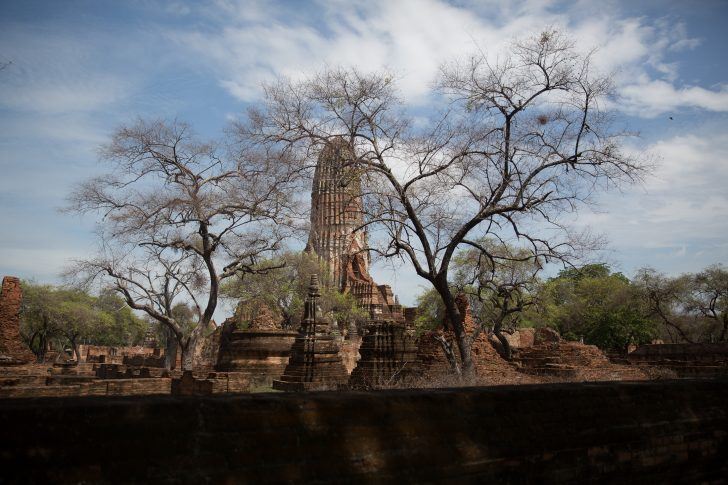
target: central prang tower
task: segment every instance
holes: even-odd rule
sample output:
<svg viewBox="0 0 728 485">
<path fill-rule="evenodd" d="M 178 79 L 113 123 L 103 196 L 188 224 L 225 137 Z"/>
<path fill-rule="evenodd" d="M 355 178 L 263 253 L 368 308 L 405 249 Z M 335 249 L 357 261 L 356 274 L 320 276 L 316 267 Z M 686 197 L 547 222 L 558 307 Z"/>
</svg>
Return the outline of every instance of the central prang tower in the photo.
<svg viewBox="0 0 728 485">
<path fill-rule="evenodd" d="M 368 276 L 369 256 L 367 250 L 367 233 L 361 227 L 364 221 L 362 199 L 361 178 L 354 163 L 353 151 L 342 137 L 328 142 L 320 152 L 315 169 L 312 190 L 311 227 L 306 251 L 312 251 L 328 264 L 331 277 L 341 292 L 347 287 L 347 268 L 350 259 L 356 258 L 360 270 Z"/>
<path fill-rule="evenodd" d="M 319 154 L 314 174 L 312 189 L 311 227 L 306 250 L 314 253 L 327 264 L 332 280 L 341 292 L 351 292 L 361 306 L 369 311 L 371 318 L 385 318 L 404 322 L 403 310 L 388 285 L 377 285 L 369 274 L 370 257 L 366 230 L 362 229 L 364 217 L 361 176 L 361 169 L 356 162 L 354 151 L 344 138 L 337 137 L 328 141 Z"/>
</svg>

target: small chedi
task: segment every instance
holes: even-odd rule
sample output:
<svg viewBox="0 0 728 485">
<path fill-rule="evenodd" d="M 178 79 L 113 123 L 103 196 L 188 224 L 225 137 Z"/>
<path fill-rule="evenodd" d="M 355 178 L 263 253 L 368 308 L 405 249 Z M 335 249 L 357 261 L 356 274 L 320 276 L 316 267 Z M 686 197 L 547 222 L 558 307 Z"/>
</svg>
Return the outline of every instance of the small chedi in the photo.
<svg viewBox="0 0 728 485">
<path fill-rule="evenodd" d="M 405 326 L 394 321 L 372 320 L 368 324 L 359 349 L 361 357 L 352 373 L 349 381 L 350 387 L 357 389 L 365 389 L 385 387 L 407 382 L 416 375 L 417 347 L 412 337 Z"/>
<path fill-rule="evenodd" d="M 250 380 L 251 385 L 255 387 L 270 387 L 274 379 L 278 378 L 284 371 L 290 355 L 290 351 L 296 337 L 297 332 L 282 329 L 276 321 L 276 317 L 267 306 L 262 305 L 256 315 L 251 315 L 249 319 L 238 310 L 234 316 L 224 322 L 220 342 L 219 354 L 215 370 L 227 372 L 236 372 L 246 374 Z M 242 328 L 245 319 L 249 321 L 248 328 Z"/>
<path fill-rule="evenodd" d="M 25 344 L 21 341 L 20 332 L 20 311 L 22 299 L 22 292 L 19 279 L 11 276 L 4 276 L 2 283 L 2 290 L 0 290 L 0 365 L 16 365 L 29 363 L 35 361 L 35 356 Z"/>
<path fill-rule="evenodd" d="M 337 337 L 332 330 L 332 322 L 323 316 L 317 301 L 320 296 L 318 276 L 312 275 L 307 298 L 305 302 L 304 316 L 292 347 L 288 365 L 279 380 L 273 381 L 273 389 L 287 391 L 302 391 L 336 389 L 347 383 L 348 374 L 339 354 L 339 347 Z"/>
</svg>

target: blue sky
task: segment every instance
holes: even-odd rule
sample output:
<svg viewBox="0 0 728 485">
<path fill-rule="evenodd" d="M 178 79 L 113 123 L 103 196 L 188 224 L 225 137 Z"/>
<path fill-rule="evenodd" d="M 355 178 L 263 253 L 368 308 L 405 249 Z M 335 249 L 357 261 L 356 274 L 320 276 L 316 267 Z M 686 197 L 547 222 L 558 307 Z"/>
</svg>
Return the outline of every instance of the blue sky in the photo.
<svg viewBox="0 0 728 485">
<path fill-rule="evenodd" d="M 139 116 L 177 118 L 191 122 L 201 136 L 217 137 L 228 123 L 261 97 L 260 84 L 282 74 L 296 78 L 328 65 L 354 65 L 366 70 L 387 68 L 399 74 L 403 98 L 415 109 L 426 113 L 429 88 L 441 62 L 466 55 L 477 47 L 496 52 L 516 37 L 529 35 L 551 25 L 567 29 L 584 48 L 599 47 L 595 60 L 601 70 L 613 72 L 621 103 L 614 108 L 620 122 L 642 134 L 629 148 L 653 153 L 659 160 L 657 171 L 643 185 L 601 195 L 599 211 L 582 211 L 575 223 L 605 234 L 610 242 L 607 258 L 628 275 L 646 264 L 670 274 L 697 270 L 716 262 L 728 263 L 728 64 L 724 60 L 728 39 L 728 2 L 718 1 L 576 1 L 456 1 L 280 2 L 210 1 L 186 2 L 108 1 L 3 1 L 0 5 L 0 62 L 13 62 L 0 72 L 0 273 L 54 283 L 67 260 L 94 252 L 93 220 L 58 213 L 72 185 L 99 170 L 97 149 L 117 126 Z M 405 267 L 394 272 L 381 266 L 374 273 L 379 282 L 393 284 L 405 304 L 412 304 L 420 284 Z"/>
</svg>

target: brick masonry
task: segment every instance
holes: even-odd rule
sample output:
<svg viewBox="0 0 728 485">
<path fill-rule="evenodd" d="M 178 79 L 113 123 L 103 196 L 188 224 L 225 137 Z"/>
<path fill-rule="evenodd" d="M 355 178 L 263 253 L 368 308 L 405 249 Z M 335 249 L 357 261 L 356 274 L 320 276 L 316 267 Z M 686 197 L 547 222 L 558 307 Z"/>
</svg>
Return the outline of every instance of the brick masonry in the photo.
<svg viewBox="0 0 728 485">
<path fill-rule="evenodd" d="M 19 331 L 20 319 L 20 313 L 22 297 L 22 292 L 19 279 L 11 276 L 4 276 L 2 283 L 2 289 L 0 292 L 0 365 L 5 364 L 23 364 L 35 361 L 35 356 L 30 350 L 21 340 Z"/>
<path fill-rule="evenodd" d="M 673 344 L 660 344 L 642 345 L 626 356 L 627 361 L 633 364 L 667 368 L 675 372 L 680 377 L 728 377 L 728 342 L 721 343 Z"/>
<path fill-rule="evenodd" d="M 211 483 L 403 483 L 422 482 L 481 483 L 648 483 L 725 483 L 728 472 L 728 381 L 718 379 L 622 383 L 560 384 L 428 390 L 183 397 L 67 398 L 0 401 L 0 467 L 4 483 L 38 482 Z"/>
</svg>

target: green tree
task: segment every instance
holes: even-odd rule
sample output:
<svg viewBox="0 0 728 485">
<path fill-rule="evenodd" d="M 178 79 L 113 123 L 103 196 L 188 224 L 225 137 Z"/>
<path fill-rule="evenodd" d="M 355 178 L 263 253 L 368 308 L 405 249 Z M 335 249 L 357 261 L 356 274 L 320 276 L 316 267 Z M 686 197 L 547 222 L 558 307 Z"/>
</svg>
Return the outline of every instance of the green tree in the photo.
<svg viewBox="0 0 728 485">
<path fill-rule="evenodd" d="M 84 343 L 99 345 L 131 345 L 142 340 L 147 329 L 146 323 L 136 317 L 122 299 L 112 293 L 103 292 L 98 298 L 78 289 L 35 284 L 27 281 L 22 283 L 23 297 L 21 308 L 21 334 L 30 347 L 42 362 L 50 342 L 69 345 L 78 361 L 80 361 L 79 344 Z"/>
<path fill-rule="evenodd" d="M 711 341 L 714 337 L 720 342 L 728 341 L 728 271 L 721 265 L 713 265 L 692 277 L 692 292 L 691 297 L 686 306 L 688 311 L 696 313 L 707 319 Z"/>
<path fill-rule="evenodd" d="M 418 295 L 416 302 L 417 306 L 417 314 L 415 318 L 415 326 L 417 334 L 430 330 L 434 330 L 440 327 L 445 320 L 445 308 L 439 295 L 433 287 Z"/>
<path fill-rule="evenodd" d="M 722 265 L 713 265 L 696 274 L 689 273 L 673 277 L 667 276 L 651 268 L 643 268 L 638 271 L 636 281 L 649 308 L 651 315 L 660 325 L 664 337 L 671 342 L 697 342 L 724 341 L 728 340 L 728 272 Z"/>
<path fill-rule="evenodd" d="M 58 341 L 61 337 L 58 321 L 56 317 L 56 302 L 54 288 L 50 285 L 41 285 L 22 280 L 21 285 L 23 292 L 23 296 L 21 304 L 20 335 L 41 363 L 45 358 L 45 354 L 52 342 Z"/>
<path fill-rule="evenodd" d="M 540 283 L 537 275 L 541 268 L 537 260 L 530 251 L 485 239 L 471 242 L 468 249 L 459 253 L 453 260 L 453 281 L 450 285 L 452 293 L 466 296 L 477 327 L 469 337 L 472 344 L 482 330 L 492 332 L 501 342 L 505 359 L 511 359 L 510 344 L 504 335 L 519 327 L 525 312 L 536 304 L 537 298 L 537 290 Z M 433 329 L 443 324 L 446 318 L 445 307 L 437 291 L 431 289 L 421 294 L 417 299 L 418 315 L 415 322 L 419 331 Z"/>
<path fill-rule="evenodd" d="M 543 308 L 543 315 L 547 324 L 558 329 L 564 338 L 574 340 L 583 339 L 585 343 L 592 344 L 606 350 L 625 351 L 630 344 L 649 343 L 656 334 L 656 325 L 649 315 L 649 310 L 638 287 L 634 285 L 621 273 L 612 273 L 607 265 L 595 264 L 576 269 L 563 270 L 557 277 L 549 279 L 542 288 Z"/>
<path fill-rule="evenodd" d="M 330 315 L 343 328 L 347 328 L 351 324 L 355 324 L 366 318 L 366 312 L 357 306 L 355 298 L 351 294 L 339 292 L 329 275 L 329 271 L 325 264 L 314 254 L 306 252 L 285 252 L 275 259 L 263 261 L 259 264 L 264 268 L 276 267 L 272 270 L 257 273 L 253 272 L 227 282 L 222 287 L 222 295 L 238 301 L 237 312 L 253 317 L 262 303 L 280 314 L 284 328 L 295 328 L 300 321 L 311 275 L 318 274 L 322 283 L 320 302 L 322 310 Z"/>
<path fill-rule="evenodd" d="M 56 316 L 61 334 L 66 338 L 78 363 L 81 359 L 79 345 L 83 342 L 96 343 L 101 335 L 107 334 L 114 321 L 113 316 L 99 308 L 96 304 L 96 298 L 78 290 L 56 289 Z"/>
<path fill-rule="evenodd" d="M 469 243 L 470 247 L 456 256 L 453 267 L 455 284 L 458 292 L 466 295 L 469 299 L 474 317 L 478 324 L 472 339 L 476 338 L 479 332 L 488 329 L 495 335 L 502 345 L 504 357 L 510 361 L 512 354 L 510 344 L 503 333 L 509 333 L 519 326 L 524 311 L 535 305 L 539 283 L 538 274 L 541 269 L 540 258 L 527 249 L 515 247 L 490 239 L 483 239 Z"/>
<path fill-rule="evenodd" d="M 110 316 L 112 320 L 108 325 L 103 333 L 94 336 L 94 343 L 98 345 L 121 346 L 130 346 L 137 345 L 143 342 L 149 330 L 149 326 L 147 322 L 137 316 L 121 297 L 113 289 L 105 289 L 100 294 L 95 303 L 98 308 Z"/>
</svg>

